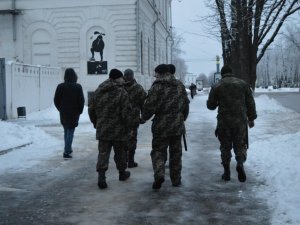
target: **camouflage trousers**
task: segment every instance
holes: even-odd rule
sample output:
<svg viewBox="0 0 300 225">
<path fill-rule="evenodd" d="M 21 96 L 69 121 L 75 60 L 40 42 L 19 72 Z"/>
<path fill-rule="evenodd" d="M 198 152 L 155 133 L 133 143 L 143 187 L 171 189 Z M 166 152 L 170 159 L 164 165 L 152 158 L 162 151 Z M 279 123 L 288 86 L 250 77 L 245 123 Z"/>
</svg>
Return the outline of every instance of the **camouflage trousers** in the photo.
<svg viewBox="0 0 300 225">
<path fill-rule="evenodd" d="M 229 164 L 231 160 L 232 155 L 231 152 L 232 147 L 233 149 L 235 154 L 235 158 L 237 162 L 245 162 L 247 158 L 247 127 L 243 126 L 239 126 L 241 127 L 231 128 L 218 128 L 217 131 L 217 135 L 220 142 L 220 147 L 222 164 Z"/>
<path fill-rule="evenodd" d="M 120 171 L 124 171 L 127 167 L 125 151 L 125 146 L 126 142 L 124 141 L 113 141 L 99 140 L 98 147 L 99 152 L 98 156 L 98 160 L 96 168 L 98 172 L 101 171 L 105 171 L 108 169 L 110 154 L 112 147 L 114 150 L 114 160 L 116 164 L 117 169 Z"/>
<path fill-rule="evenodd" d="M 128 154 L 128 157 L 129 159 L 135 155 L 135 152 L 137 144 L 137 136 L 138 130 L 136 127 L 134 130 L 133 128 L 130 132 L 126 146 L 126 150 Z"/>
<path fill-rule="evenodd" d="M 165 165 L 168 146 L 169 148 L 169 162 L 170 176 L 172 183 L 176 183 L 181 181 L 182 158 L 182 156 L 181 134 L 180 136 L 162 137 L 153 137 L 152 144 L 152 149 L 151 154 L 152 164 L 154 172 L 154 179 L 156 180 L 160 178 L 164 178 L 165 174 Z"/>
</svg>

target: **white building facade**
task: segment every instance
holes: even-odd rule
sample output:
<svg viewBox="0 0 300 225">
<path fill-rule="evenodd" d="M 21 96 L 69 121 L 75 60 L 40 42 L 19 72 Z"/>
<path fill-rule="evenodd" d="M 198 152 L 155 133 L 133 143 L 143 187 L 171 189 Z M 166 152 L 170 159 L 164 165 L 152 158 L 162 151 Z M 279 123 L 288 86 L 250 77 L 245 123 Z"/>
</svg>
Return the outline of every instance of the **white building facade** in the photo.
<svg viewBox="0 0 300 225">
<path fill-rule="evenodd" d="M 192 83 L 196 84 L 196 80 L 197 76 L 196 74 L 188 73 L 185 75 L 185 86 L 187 86 L 187 87 L 191 85 L 191 83 Z"/>
<path fill-rule="evenodd" d="M 39 65 L 62 68 L 72 67 L 77 71 L 79 78 L 78 82 L 82 84 L 86 97 L 88 92 L 93 92 L 100 83 L 108 78 L 109 71 L 113 68 L 124 70 L 130 67 L 135 73 L 136 79 L 148 90 L 153 80 L 153 70 L 160 63 L 171 63 L 171 47 L 172 43 L 171 30 L 171 0 L 50 0 L 0 0 L 0 58 L 4 58 L 8 61 L 15 61 L 31 65 Z M 100 33 L 105 44 L 103 51 L 103 63 L 100 59 L 99 53 L 95 52 L 95 65 L 90 60 L 92 43 Z M 94 72 L 88 72 L 90 64 L 94 67 Z"/>
</svg>

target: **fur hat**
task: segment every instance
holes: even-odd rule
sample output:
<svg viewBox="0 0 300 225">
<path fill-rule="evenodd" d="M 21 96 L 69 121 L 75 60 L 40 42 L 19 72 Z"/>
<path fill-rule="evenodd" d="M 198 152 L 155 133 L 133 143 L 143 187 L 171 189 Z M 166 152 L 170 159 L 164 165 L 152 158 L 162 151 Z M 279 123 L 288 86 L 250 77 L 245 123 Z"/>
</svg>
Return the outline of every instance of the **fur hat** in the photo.
<svg viewBox="0 0 300 225">
<path fill-rule="evenodd" d="M 109 78 L 115 80 L 113 79 L 117 79 L 124 76 L 123 75 L 123 74 L 120 70 L 116 69 L 111 69 L 109 74 Z"/>
<path fill-rule="evenodd" d="M 221 74 L 222 76 L 227 73 L 232 73 L 232 68 L 228 65 L 224 65 L 221 70 Z"/>
<path fill-rule="evenodd" d="M 176 67 L 172 64 L 168 64 L 169 70 L 169 71 L 171 74 L 175 74 L 176 70 Z"/>
<path fill-rule="evenodd" d="M 170 72 L 169 71 L 168 65 L 164 64 L 161 64 L 157 66 L 154 71 L 159 74 L 162 75 L 168 73 L 166 72 Z"/>
</svg>

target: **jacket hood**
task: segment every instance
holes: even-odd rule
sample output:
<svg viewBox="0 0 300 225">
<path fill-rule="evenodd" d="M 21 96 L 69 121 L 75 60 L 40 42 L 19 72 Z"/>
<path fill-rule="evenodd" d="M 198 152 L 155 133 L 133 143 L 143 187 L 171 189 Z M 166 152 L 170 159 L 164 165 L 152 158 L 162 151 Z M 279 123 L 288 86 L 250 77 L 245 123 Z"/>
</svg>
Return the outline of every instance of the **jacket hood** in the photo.
<svg viewBox="0 0 300 225">
<path fill-rule="evenodd" d="M 64 79 L 65 83 L 66 82 L 76 83 L 77 81 L 77 76 L 75 72 L 72 68 L 67 68 L 65 72 Z"/>
</svg>

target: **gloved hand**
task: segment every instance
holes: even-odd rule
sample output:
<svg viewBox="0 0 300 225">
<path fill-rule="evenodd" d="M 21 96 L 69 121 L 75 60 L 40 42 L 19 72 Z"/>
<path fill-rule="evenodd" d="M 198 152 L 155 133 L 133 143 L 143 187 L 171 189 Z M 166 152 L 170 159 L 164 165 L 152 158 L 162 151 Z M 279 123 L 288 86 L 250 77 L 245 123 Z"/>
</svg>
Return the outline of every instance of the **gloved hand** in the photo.
<svg viewBox="0 0 300 225">
<path fill-rule="evenodd" d="M 96 129 L 97 128 L 97 124 L 95 123 L 93 123 L 93 127 Z"/>
<path fill-rule="evenodd" d="M 249 128 L 253 128 L 255 124 L 254 125 L 254 121 L 248 121 L 248 124 Z"/>
</svg>

